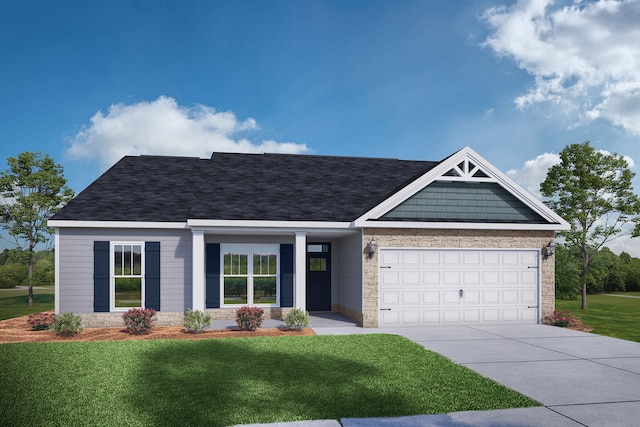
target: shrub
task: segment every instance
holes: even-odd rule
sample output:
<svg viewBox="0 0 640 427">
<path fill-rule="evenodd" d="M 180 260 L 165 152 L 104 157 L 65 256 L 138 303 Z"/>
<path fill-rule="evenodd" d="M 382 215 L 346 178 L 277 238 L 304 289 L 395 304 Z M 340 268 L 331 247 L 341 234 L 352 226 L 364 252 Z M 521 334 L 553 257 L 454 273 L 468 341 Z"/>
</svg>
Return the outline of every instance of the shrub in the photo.
<svg viewBox="0 0 640 427">
<path fill-rule="evenodd" d="M 53 324 L 55 320 L 55 315 L 52 313 L 43 312 L 40 312 L 29 315 L 28 320 L 29 325 L 31 325 L 31 330 L 36 331 L 46 330 L 50 328 Z"/>
<path fill-rule="evenodd" d="M 54 331 L 59 335 L 65 337 L 70 337 L 74 335 L 82 330 L 82 320 L 80 315 L 76 315 L 71 312 L 66 312 L 56 316 L 54 321 L 50 328 L 50 329 Z"/>
<path fill-rule="evenodd" d="M 141 308 L 132 308 L 123 314 L 124 327 L 129 334 L 135 335 L 148 334 L 155 325 L 156 319 L 156 313 L 154 309 L 148 308 L 143 309 Z"/>
<path fill-rule="evenodd" d="M 262 323 L 262 317 L 264 313 L 263 309 L 256 307 L 252 307 L 244 306 L 236 311 L 236 322 L 240 330 L 253 331 L 260 327 Z"/>
<path fill-rule="evenodd" d="M 293 308 L 286 316 L 284 322 L 285 326 L 299 331 L 308 326 L 310 322 L 309 313 L 298 308 Z"/>
<path fill-rule="evenodd" d="M 199 310 L 193 310 L 189 309 L 185 314 L 183 324 L 188 333 L 202 333 L 204 328 L 208 328 L 211 324 L 211 315 L 203 312 Z"/>
<path fill-rule="evenodd" d="M 569 310 L 561 311 L 556 311 L 554 310 L 553 314 L 549 316 L 546 316 L 544 320 L 548 323 L 554 326 L 567 327 L 571 327 L 576 326 L 577 320 Z"/>
</svg>

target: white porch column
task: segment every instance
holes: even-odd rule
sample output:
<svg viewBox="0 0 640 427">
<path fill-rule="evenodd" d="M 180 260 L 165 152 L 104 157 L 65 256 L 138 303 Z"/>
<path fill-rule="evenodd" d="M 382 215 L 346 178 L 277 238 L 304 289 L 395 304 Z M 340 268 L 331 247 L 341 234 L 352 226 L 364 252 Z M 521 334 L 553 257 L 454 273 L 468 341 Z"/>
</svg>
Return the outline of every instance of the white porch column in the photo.
<svg viewBox="0 0 640 427">
<path fill-rule="evenodd" d="M 200 230 L 192 230 L 192 310 L 197 310 L 204 311 L 205 307 L 205 250 L 204 231 Z"/>
<path fill-rule="evenodd" d="M 294 306 L 306 311 L 306 232 L 295 232 L 295 240 L 294 255 L 295 259 L 294 263 L 295 279 L 295 283 Z"/>
<path fill-rule="evenodd" d="M 54 260 L 55 265 L 54 276 L 54 310 L 55 314 L 60 314 L 60 250 L 61 252 L 60 244 L 60 235 L 59 228 L 55 228 L 54 241 Z"/>
</svg>

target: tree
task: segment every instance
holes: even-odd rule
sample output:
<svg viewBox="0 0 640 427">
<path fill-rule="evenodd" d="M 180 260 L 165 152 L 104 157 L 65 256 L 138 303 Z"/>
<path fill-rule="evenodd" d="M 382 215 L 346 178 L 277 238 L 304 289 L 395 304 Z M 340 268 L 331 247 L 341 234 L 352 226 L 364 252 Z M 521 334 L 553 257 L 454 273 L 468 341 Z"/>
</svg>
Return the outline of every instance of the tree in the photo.
<svg viewBox="0 0 640 427">
<path fill-rule="evenodd" d="M 625 290 L 625 273 L 620 258 L 607 247 L 603 247 L 592 260 L 589 270 L 589 276 L 587 280 L 587 291 L 590 293 L 612 292 Z"/>
<path fill-rule="evenodd" d="M 567 244 L 579 250 L 582 263 L 581 276 L 582 294 L 582 309 L 586 309 L 587 284 L 590 265 L 593 257 L 604 244 L 622 235 L 629 234 L 633 237 L 640 235 L 640 200 L 633 192 L 631 180 L 635 174 L 631 172 L 625 159 L 620 155 L 597 151 L 587 142 L 580 144 L 572 144 L 564 148 L 560 154 L 561 163 L 550 168 L 544 181 L 541 185 L 541 193 L 548 198 L 547 204 L 571 224 L 571 230 L 560 232 Z M 624 225 L 633 224 L 630 230 Z"/>
<path fill-rule="evenodd" d="M 47 220 L 73 197 L 74 193 L 66 184 L 62 166 L 55 163 L 51 157 L 40 152 L 23 152 L 16 158 L 10 157 L 7 161 L 10 168 L 0 173 L 0 193 L 3 199 L 0 208 L 0 215 L 2 219 L 2 228 L 6 230 L 22 253 L 28 267 L 28 296 L 29 306 L 33 306 L 33 288 L 32 282 L 35 264 L 34 252 L 38 244 L 50 242 L 52 231 L 47 225 Z"/>
<path fill-rule="evenodd" d="M 555 297 L 561 299 L 576 299 L 580 292 L 580 264 L 579 256 L 576 250 L 568 248 L 560 243 L 556 248 L 555 255 Z"/>
</svg>

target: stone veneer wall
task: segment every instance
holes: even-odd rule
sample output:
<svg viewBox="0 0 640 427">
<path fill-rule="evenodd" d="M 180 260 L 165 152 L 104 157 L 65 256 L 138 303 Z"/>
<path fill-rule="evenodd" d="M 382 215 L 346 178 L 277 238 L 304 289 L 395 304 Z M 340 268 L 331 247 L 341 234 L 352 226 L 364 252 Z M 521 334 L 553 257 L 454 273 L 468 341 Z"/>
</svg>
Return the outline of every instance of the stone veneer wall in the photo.
<svg viewBox="0 0 640 427">
<path fill-rule="evenodd" d="M 534 248 L 542 250 L 554 237 L 554 231 L 477 230 L 431 229 L 401 229 L 369 228 L 363 232 L 363 242 L 365 246 L 374 237 L 379 248 L 391 247 L 442 248 L 490 248 L 503 249 L 507 248 L 522 249 Z M 378 271 L 378 251 L 372 258 L 364 257 L 363 301 L 362 327 L 378 327 L 378 294 L 379 290 Z M 541 295 L 542 317 L 549 315 L 553 312 L 555 305 L 555 270 L 554 257 L 545 258 L 541 256 Z"/>
<path fill-rule="evenodd" d="M 331 312 L 336 312 L 358 323 L 358 325 L 363 325 L 363 314 L 353 310 L 340 304 L 332 304 Z"/>
<path fill-rule="evenodd" d="M 88 328 L 119 327 L 123 327 L 122 312 L 117 313 L 89 313 L 81 314 L 83 327 Z M 155 314 L 157 319 L 156 326 L 183 326 L 184 313 L 180 312 L 164 312 L 160 311 Z M 212 320 L 235 320 L 235 308 L 226 308 L 224 309 L 207 309 L 204 311 L 212 315 Z M 292 308 L 264 308 L 265 312 L 264 319 L 283 319 Z"/>
</svg>

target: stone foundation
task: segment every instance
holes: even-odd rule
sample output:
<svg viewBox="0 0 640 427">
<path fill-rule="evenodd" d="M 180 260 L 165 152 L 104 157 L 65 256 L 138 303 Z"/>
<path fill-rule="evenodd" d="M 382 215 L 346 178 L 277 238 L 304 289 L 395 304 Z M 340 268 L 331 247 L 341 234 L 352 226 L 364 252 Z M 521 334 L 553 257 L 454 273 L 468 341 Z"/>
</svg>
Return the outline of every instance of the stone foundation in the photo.
<svg viewBox="0 0 640 427">
<path fill-rule="evenodd" d="M 123 312 L 115 313 L 89 313 L 81 314 L 83 327 L 88 328 L 123 327 L 123 320 L 122 318 Z M 156 326 L 183 326 L 184 313 L 180 312 L 156 312 Z M 223 309 L 206 309 L 205 312 L 211 315 L 212 320 L 235 320 L 235 308 L 225 308 Z M 283 319 L 291 310 L 291 308 L 265 308 L 264 319 Z"/>
<path fill-rule="evenodd" d="M 88 328 L 121 327 L 123 327 L 122 311 L 115 313 L 89 313 L 81 314 L 83 327 Z M 156 326 L 183 326 L 184 313 L 180 312 L 156 312 Z"/>
</svg>

